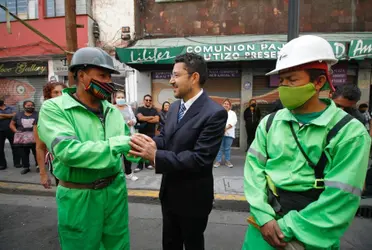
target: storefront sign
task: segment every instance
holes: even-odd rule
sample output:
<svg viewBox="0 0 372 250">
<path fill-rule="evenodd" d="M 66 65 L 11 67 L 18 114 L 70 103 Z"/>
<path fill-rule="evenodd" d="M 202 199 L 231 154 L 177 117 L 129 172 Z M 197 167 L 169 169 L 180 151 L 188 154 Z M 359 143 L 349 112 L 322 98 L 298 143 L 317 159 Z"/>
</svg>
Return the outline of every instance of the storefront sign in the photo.
<svg viewBox="0 0 372 250">
<path fill-rule="evenodd" d="M 224 70 L 214 69 L 210 69 L 208 72 L 208 77 L 211 78 L 239 78 L 241 77 L 241 73 L 240 70 L 230 69 L 232 70 Z M 167 72 L 155 71 L 157 72 L 152 72 L 152 79 L 165 79 L 169 80 L 171 77 L 171 72 Z"/>
<path fill-rule="evenodd" d="M 352 59 L 359 59 L 361 60 L 365 58 L 372 58 L 372 40 L 365 40 L 359 39 L 361 40 L 352 40 L 350 44 L 349 51 L 349 58 Z"/>
<path fill-rule="evenodd" d="M 68 74 L 68 65 L 66 57 L 65 59 L 61 59 L 53 60 L 53 70 L 55 75 L 60 75 L 67 76 Z"/>
<path fill-rule="evenodd" d="M 348 65 L 345 63 L 340 63 L 342 64 L 337 64 L 332 67 L 332 71 L 333 71 L 332 75 L 333 85 L 335 86 L 345 84 L 347 83 L 347 75 Z"/>
<path fill-rule="evenodd" d="M 12 76 L 26 76 L 43 75 L 47 75 L 47 68 L 48 70 L 47 62 L 32 61 L 28 61 L 26 62 L 18 62 L 0 63 L 0 75 L 1 77 Z"/>
<path fill-rule="evenodd" d="M 208 71 L 208 77 L 213 78 L 239 78 L 241 77 L 241 73 L 240 70 L 224 70 L 212 69 Z"/>
<path fill-rule="evenodd" d="M 206 61 L 220 62 L 229 61 L 240 61 L 263 60 L 276 60 L 278 53 L 285 43 L 283 42 L 268 42 L 256 43 L 221 44 L 215 44 L 207 45 L 205 44 L 193 46 L 182 46 L 163 48 L 117 48 L 116 51 L 120 59 L 120 61 L 129 64 L 174 64 L 174 58 L 179 55 L 185 53 L 194 53 L 202 55 Z M 345 43 L 335 42 L 330 42 L 335 54 L 338 59 L 345 59 L 346 53 L 346 48 Z"/>
</svg>

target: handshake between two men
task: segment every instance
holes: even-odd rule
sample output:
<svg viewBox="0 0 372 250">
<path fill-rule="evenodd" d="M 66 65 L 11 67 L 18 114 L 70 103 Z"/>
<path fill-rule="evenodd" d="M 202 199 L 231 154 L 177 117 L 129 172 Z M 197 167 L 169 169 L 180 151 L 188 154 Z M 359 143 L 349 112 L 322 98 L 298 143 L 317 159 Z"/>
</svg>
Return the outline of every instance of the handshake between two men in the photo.
<svg viewBox="0 0 372 250">
<path fill-rule="evenodd" d="M 146 135 L 137 133 L 133 135 L 132 134 L 129 144 L 131 147 L 131 149 L 128 154 L 136 157 L 140 157 L 145 160 L 148 160 L 152 166 L 153 165 L 155 168 L 155 159 L 157 148 L 156 144 L 152 138 Z"/>
</svg>

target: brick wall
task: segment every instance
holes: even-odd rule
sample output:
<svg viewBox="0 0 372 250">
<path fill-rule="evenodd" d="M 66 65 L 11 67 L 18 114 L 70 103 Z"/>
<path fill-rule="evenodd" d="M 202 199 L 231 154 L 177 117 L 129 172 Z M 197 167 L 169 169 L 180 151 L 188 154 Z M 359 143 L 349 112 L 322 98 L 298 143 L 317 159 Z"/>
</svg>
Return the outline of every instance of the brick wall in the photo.
<svg viewBox="0 0 372 250">
<path fill-rule="evenodd" d="M 183 2 L 171 2 L 156 3 L 155 0 L 136 0 L 137 13 L 139 17 L 137 21 L 136 29 L 140 37 L 145 32 L 154 36 L 187 36 L 210 35 L 255 34 L 278 34 L 287 32 L 288 4 L 288 0 L 187 0 Z M 300 0 L 300 19 L 301 21 L 300 26 L 301 32 L 342 32 L 365 31 L 372 31 L 372 0 Z"/>
</svg>

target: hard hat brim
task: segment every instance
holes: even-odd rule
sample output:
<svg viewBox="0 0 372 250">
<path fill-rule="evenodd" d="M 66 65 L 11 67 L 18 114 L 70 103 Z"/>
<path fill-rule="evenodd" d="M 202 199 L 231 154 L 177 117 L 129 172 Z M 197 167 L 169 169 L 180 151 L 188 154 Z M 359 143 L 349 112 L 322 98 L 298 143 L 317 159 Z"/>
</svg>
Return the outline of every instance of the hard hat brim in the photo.
<svg viewBox="0 0 372 250">
<path fill-rule="evenodd" d="M 69 71 L 73 73 L 77 72 L 76 71 L 76 69 L 82 69 L 87 67 L 98 68 L 104 69 L 109 71 L 111 75 L 112 74 L 116 74 L 118 75 L 121 73 L 108 65 L 102 65 L 86 64 L 82 64 L 80 65 L 72 65 L 69 67 Z"/>
</svg>

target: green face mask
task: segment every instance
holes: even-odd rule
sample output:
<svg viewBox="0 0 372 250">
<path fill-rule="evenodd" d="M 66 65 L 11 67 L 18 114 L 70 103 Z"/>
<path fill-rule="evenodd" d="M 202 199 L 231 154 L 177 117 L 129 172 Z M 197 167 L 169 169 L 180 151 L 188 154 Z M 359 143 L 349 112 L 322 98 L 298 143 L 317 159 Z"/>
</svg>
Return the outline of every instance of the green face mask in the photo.
<svg viewBox="0 0 372 250">
<path fill-rule="evenodd" d="M 288 108 L 290 110 L 296 109 L 306 103 L 310 98 L 316 94 L 316 90 L 314 84 L 312 83 L 308 83 L 308 84 L 301 86 L 296 87 L 280 86 L 279 89 L 279 96 L 282 103 L 284 107 Z"/>
</svg>

